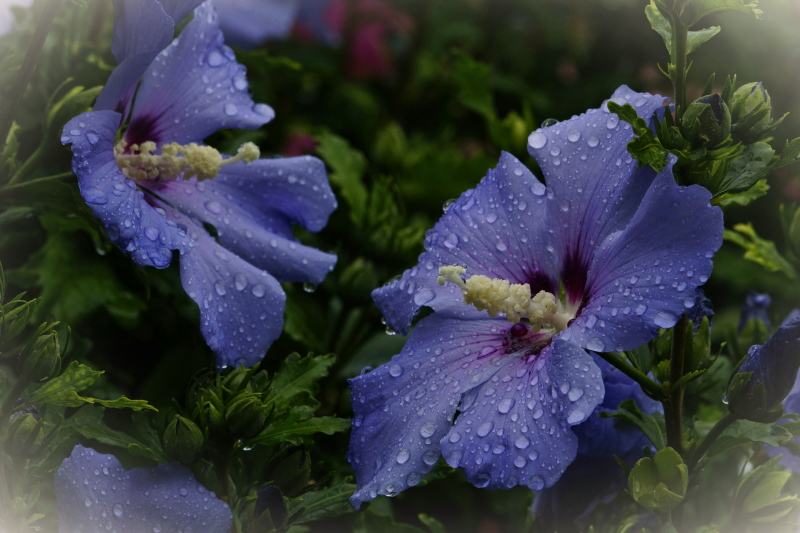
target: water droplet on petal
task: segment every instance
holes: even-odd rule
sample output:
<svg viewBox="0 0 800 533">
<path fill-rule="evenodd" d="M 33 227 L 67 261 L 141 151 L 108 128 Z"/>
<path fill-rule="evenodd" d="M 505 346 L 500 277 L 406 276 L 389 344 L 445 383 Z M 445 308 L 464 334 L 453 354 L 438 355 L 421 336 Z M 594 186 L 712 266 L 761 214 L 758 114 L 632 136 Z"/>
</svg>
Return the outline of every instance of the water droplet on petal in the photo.
<svg viewBox="0 0 800 533">
<path fill-rule="evenodd" d="M 123 506 L 119 503 L 117 503 L 112 506 L 112 509 L 113 513 L 116 517 L 121 518 L 123 515 Z"/>
<path fill-rule="evenodd" d="M 391 366 L 389 370 L 389 374 L 393 377 L 399 377 L 403 372 L 403 367 L 397 364 Z"/>
<path fill-rule="evenodd" d="M 535 475 L 530 478 L 528 484 L 531 489 L 537 491 L 543 489 L 545 484 L 544 480 L 541 476 Z"/>
<path fill-rule="evenodd" d="M 410 456 L 409 450 L 405 449 L 401 449 L 398 453 L 396 457 L 396 461 L 400 464 L 403 464 L 407 462 Z"/>
<path fill-rule="evenodd" d="M 414 296 L 414 303 L 419 306 L 425 305 L 434 299 L 435 294 L 432 290 L 428 289 L 420 289 Z"/>
<path fill-rule="evenodd" d="M 528 140 L 528 144 L 534 149 L 539 149 L 545 146 L 547 142 L 547 138 L 545 134 L 538 130 L 530 134 Z"/>
<path fill-rule="evenodd" d="M 567 132 L 567 137 L 570 142 L 576 142 L 580 139 L 581 135 L 580 131 L 576 129 L 572 129 Z"/>
<path fill-rule="evenodd" d="M 596 352 L 600 352 L 604 351 L 605 346 L 603 340 L 598 338 L 593 338 L 588 341 L 586 345 L 586 349 Z"/>
<path fill-rule="evenodd" d="M 619 122 L 619 118 L 615 115 L 613 115 L 608 118 L 606 122 L 606 126 L 608 129 L 612 129 L 616 128 Z"/>
<path fill-rule="evenodd" d="M 515 400 L 512 398 L 505 398 L 499 402 L 497 408 L 499 412 L 504 414 L 508 413 L 515 403 Z"/>
<path fill-rule="evenodd" d="M 259 298 L 263 297 L 265 295 L 266 291 L 264 286 L 260 284 L 257 284 L 252 287 L 251 291 L 253 295 Z"/>
<path fill-rule="evenodd" d="M 677 322 L 677 318 L 674 314 L 664 311 L 657 314 L 654 318 L 654 324 L 661 328 L 670 328 L 674 326 Z"/>
<path fill-rule="evenodd" d="M 224 106 L 223 110 L 227 116 L 234 116 L 238 113 L 238 109 L 237 105 L 231 102 L 227 102 Z"/>
<path fill-rule="evenodd" d="M 86 202 L 98 205 L 102 205 L 108 203 L 108 198 L 106 194 L 100 189 L 96 187 L 88 187 L 82 190 L 82 194 Z"/>
<path fill-rule="evenodd" d="M 493 423 L 492 421 L 488 421 L 483 423 L 478 427 L 477 432 L 478 436 L 480 437 L 484 437 L 489 434 L 493 427 Z"/>
<path fill-rule="evenodd" d="M 420 429 L 420 435 L 425 438 L 431 437 L 434 433 L 436 429 L 436 423 L 432 421 L 426 421 Z"/>
<path fill-rule="evenodd" d="M 239 273 L 234 276 L 234 284 L 237 291 L 243 291 L 247 286 L 247 280 L 243 274 Z"/>
</svg>

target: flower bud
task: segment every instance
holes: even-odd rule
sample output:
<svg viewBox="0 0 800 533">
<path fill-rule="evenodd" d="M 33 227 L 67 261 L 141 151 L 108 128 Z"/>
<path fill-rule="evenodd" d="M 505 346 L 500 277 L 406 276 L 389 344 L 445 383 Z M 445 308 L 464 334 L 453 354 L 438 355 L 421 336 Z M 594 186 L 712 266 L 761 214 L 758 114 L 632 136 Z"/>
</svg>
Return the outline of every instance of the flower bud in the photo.
<svg viewBox="0 0 800 533">
<path fill-rule="evenodd" d="M 263 405 L 257 397 L 253 396 L 245 396 L 236 400 L 226 407 L 224 416 L 227 429 L 230 434 L 237 438 L 248 438 L 258 435 L 264 428 L 266 420 L 266 413 Z"/>
<path fill-rule="evenodd" d="M 265 470 L 262 478 L 272 480 L 273 484 L 278 486 L 282 489 L 283 493 L 290 497 L 298 496 L 308 484 L 310 477 L 310 469 L 311 463 L 309 455 L 304 446 L 297 446 L 285 451 L 285 453 L 274 456 Z"/>
<path fill-rule="evenodd" d="M 647 457 L 639 459 L 629 474 L 629 489 L 634 500 L 651 512 L 665 513 L 676 507 L 683 499 L 686 493 L 688 485 L 688 467 L 683 461 L 680 455 L 671 448 L 664 448 L 651 458 Z"/>
<path fill-rule="evenodd" d="M 184 464 L 191 464 L 198 458 L 202 450 L 204 443 L 204 437 L 201 431 L 195 423 L 190 420 L 179 415 L 175 415 L 166 429 L 162 440 L 165 453 L 171 458 Z"/>
<path fill-rule="evenodd" d="M 722 142 L 730 135 L 731 127 L 731 114 L 728 107 L 719 95 L 715 93 L 701 98 L 690 104 L 684 114 L 681 129 L 684 136 L 697 148 L 704 147 L 712 149 Z"/>
<path fill-rule="evenodd" d="M 762 345 L 752 346 L 736 371 L 731 377 L 726 394 L 726 398 L 730 412 L 744 419 L 760 422 L 773 421 L 780 417 L 781 413 L 775 410 L 792 389 L 800 366 L 800 316 L 794 316 L 779 327 L 777 331 Z"/>
<path fill-rule="evenodd" d="M 22 366 L 23 374 L 28 381 L 39 381 L 46 378 L 55 376 L 59 371 L 61 367 L 61 359 L 58 335 L 56 331 L 50 331 L 48 334 L 41 335 L 37 338 L 29 349 L 24 350 L 21 356 L 23 360 Z"/>
<path fill-rule="evenodd" d="M 758 140 L 763 130 L 768 127 L 771 121 L 771 103 L 769 95 L 761 82 L 754 82 L 743 85 L 735 91 L 730 100 L 731 117 L 733 122 L 733 136 L 736 141 L 754 142 Z"/>
<path fill-rule="evenodd" d="M 31 457 L 38 447 L 37 443 L 43 436 L 43 429 L 39 421 L 42 418 L 37 409 L 33 412 L 27 409 L 20 412 L 14 413 L 10 418 L 6 448 L 10 453 L 26 457 Z"/>
</svg>

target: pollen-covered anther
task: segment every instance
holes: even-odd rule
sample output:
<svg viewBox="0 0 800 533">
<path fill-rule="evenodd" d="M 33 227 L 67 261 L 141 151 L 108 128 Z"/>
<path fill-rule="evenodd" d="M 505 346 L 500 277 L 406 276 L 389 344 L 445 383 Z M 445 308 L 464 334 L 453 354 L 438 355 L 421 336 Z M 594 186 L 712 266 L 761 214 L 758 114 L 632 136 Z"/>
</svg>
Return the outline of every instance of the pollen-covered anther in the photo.
<svg viewBox="0 0 800 533">
<path fill-rule="evenodd" d="M 503 313 L 511 323 L 517 323 L 524 318 L 529 322 L 533 331 L 539 331 L 545 323 L 560 331 L 566 327 L 566 321 L 554 295 L 545 291 L 541 291 L 531 298 L 530 284 L 512 284 L 507 280 L 490 278 L 483 275 L 475 275 L 463 280 L 466 269 L 456 265 L 440 267 L 439 272 L 438 283 L 443 286 L 449 281 L 460 287 L 466 304 L 472 305 L 481 311 L 486 311 L 491 318 Z"/>
<path fill-rule="evenodd" d="M 115 148 L 115 154 L 118 165 L 126 176 L 133 179 L 163 181 L 195 177 L 199 180 L 211 179 L 216 176 L 222 167 L 241 161 L 247 164 L 259 158 L 260 152 L 256 145 L 250 142 L 246 143 L 240 147 L 235 156 L 226 159 L 213 147 L 193 143 L 186 145 L 175 143 L 164 144 L 160 148 L 160 153 L 156 153 L 158 146 L 152 141 L 131 145 L 129 151 L 126 144 L 123 140 Z"/>
</svg>

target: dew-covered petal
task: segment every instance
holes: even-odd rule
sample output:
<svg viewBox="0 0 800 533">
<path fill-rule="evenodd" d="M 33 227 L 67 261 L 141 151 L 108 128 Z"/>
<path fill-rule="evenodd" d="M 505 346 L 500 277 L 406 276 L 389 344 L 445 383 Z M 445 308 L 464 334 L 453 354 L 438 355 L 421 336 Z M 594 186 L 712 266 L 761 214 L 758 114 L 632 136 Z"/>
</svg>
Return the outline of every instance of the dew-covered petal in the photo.
<svg viewBox="0 0 800 533">
<path fill-rule="evenodd" d="M 213 7 L 207 2 L 196 9 L 194 18 L 181 33 L 154 61 L 145 73 L 137 94 L 132 117 L 125 139 L 130 144 L 147 141 L 187 143 L 200 141 L 212 133 L 224 128 L 258 128 L 273 118 L 274 111 L 265 104 L 254 104 L 249 94 L 244 67 L 236 62 L 234 52 L 224 44 Z"/>
<path fill-rule="evenodd" d="M 317 158 L 307 157 L 273 160 L 259 160 L 247 165 L 243 163 L 226 167 L 220 175 L 214 179 L 199 182 L 195 179 L 155 183 L 151 187 L 155 193 L 180 211 L 215 227 L 221 244 L 255 266 L 265 270 L 282 281 L 292 281 L 320 283 L 336 264 L 336 256 L 301 244 L 292 237 L 292 221 L 314 231 L 321 229 L 337 204 L 327 181 L 322 163 Z"/>
<path fill-rule="evenodd" d="M 648 166 L 640 169 L 627 151 L 626 145 L 632 138 L 631 126 L 623 122 L 604 105 L 602 109 L 592 109 L 581 115 L 535 131 L 530 135 L 528 148 L 541 167 L 547 184 L 548 227 L 554 232 L 554 243 L 563 282 L 571 303 L 579 299 L 584 287 L 586 271 L 599 244 L 609 235 L 623 228 L 631 218 L 655 176 L 655 172 Z M 653 112 L 661 107 L 664 97 L 631 91 L 627 86 L 621 86 L 611 98 L 621 104 L 630 103 L 642 117 L 649 119 Z"/>
<path fill-rule="evenodd" d="M 604 391 L 601 373 L 591 356 L 578 346 L 557 338 L 537 356 L 525 357 L 503 356 L 501 369 L 479 387 L 471 403 L 463 400 L 455 425 L 441 441 L 442 453 L 450 466 L 462 468 L 470 482 L 481 488 L 500 489 L 524 485 L 535 491 L 552 486 L 576 456 L 578 439 L 569 427 L 584 421 L 602 400 Z"/>
<path fill-rule="evenodd" d="M 189 249 L 193 244 L 183 228 L 165 217 L 164 213 L 150 205 L 133 181 L 126 179 L 117 165 L 114 153 L 114 140 L 121 115 L 112 111 L 97 111 L 84 113 L 68 122 L 63 131 L 61 141 L 66 144 L 72 144 L 73 159 L 72 168 L 78 179 L 79 188 L 87 204 L 106 227 L 110 239 L 131 255 L 132 259 L 139 265 L 164 268 L 170 264 L 173 250 Z"/>
<path fill-rule="evenodd" d="M 450 429 L 455 412 L 463 394 L 489 379 L 498 370 L 501 359 L 487 354 L 494 354 L 507 336 L 510 323 L 501 319 L 463 320 L 447 318 L 438 312 L 418 322 L 401 353 L 384 365 L 350 380 L 354 413 L 348 457 L 356 473 L 358 488 L 350 500 L 357 507 L 379 495 L 394 494 L 416 484 L 436 463 L 441 454 L 439 442 Z"/>
<path fill-rule="evenodd" d="M 233 519 L 230 507 L 196 481 L 189 469 L 176 463 L 126 470 L 114 456 L 99 453 L 92 449 L 77 445 L 55 473 L 54 481 L 60 533 L 105 533 L 112 530 L 121 533 L 188 531 L 215 533 L 227 533 L 232 529 Z"/>
<path fill-rule="evenodd" d="M 165 11 L 161 3 L 156 0 L 114 0 L 115 26 L 111 49 L 116 59 L 118 65 L 109 77 L 94 106 L 94 110 L 111 110 L 126 114 L 139 79 L 155 58 L 173 38 L 175 22 Z"/>
<path fill-rule="evenodd" d="M 544 225 L 545 188 L 527 168 L 510 154 L 504 152 L 497 167 L 489 171 L 474 190 L 467 191 L 449 207 L 437 224 L 426 234 L 425 245 L 426 252 L 420 255 L 418 265 L 404 273 L 401 278 L 373 291 L 372 296 L 390 326 L 402 333 L 407 333 L 413 317 L 422 304 L 441 312 L 460 312 L 464 305 L 460 290 L 451 283 L 441 288 L 437 282 L 439 267 L 447 265 L 463 265 L 467 266 L 466 276 L 482 274 L 494 278 L 502 278 L 514 283 L 530 283 L 533 295 L 540 290 L 557 291 L 558 283 L 552 276 L 554 262 Z"/>
<path fill-rule="evenodd" d="M 260 361 L 271 344 L 282 332 L 285 294 L 275 278 L 221 246 L 199 226 L 182 215 L 169 209 L 168 214 L 179 222 L 186 224 L 190 237 L 198 244 L 181 255 L 180 262 L 182 285 L 187 294 L 198 304 L 200 311 L 201 331 L 206 341 L 217 357 L 219 368 L 234 365 L 252 366 Z"/>
<path fill-rule="evenodd" d="M 707 281 L 712 269 L 711 257 L 722 244 L 723 221 L 720 209 L 709 204 L 710 192 L 699 186 L 681 188 L 674 183 L 671 173 L 668 169 L 657 176 L 627 227 L 611 235 L 602 243 L 598 243 L 598 249 L 589 267 L 586 290 L 588 303 L 565 333 L 565 337 L 595 352 L 634 349 L 655 336 L 659 328 L 672 328 L 681 315 L 695 305 L 697 287 Z"/>
<path fill-rule="evenodd" d="M 217 4 L 217 10 L 219 14 L 220 26 L 225 34 L 226 40 L 233 45 L 247 49 L 256 47 L 268 40 L 275 38 L 280 39 L 288 36 L 298 14 L 300 0 L 226 0 Z"/>
</svg>

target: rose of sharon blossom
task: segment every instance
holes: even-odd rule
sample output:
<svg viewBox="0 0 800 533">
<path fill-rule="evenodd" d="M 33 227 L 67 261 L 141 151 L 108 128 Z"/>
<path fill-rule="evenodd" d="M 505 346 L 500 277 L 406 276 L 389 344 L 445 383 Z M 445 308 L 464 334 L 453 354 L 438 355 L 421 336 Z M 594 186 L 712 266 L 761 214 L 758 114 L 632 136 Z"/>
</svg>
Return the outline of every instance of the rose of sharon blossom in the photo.
<svg viewBox="0 0 800 533">
<path fill-rule="evenodd" d="M 54 482 L 60 533 L 102 533 L 177 532 L 230 533 L 233 523 L 232 512 L 227 504 L 223 502 L 197 482 L 188 468 L 176 463 L 126 470 L 114 456 L 99 453 L 92 449 L 77 445 L 56 472 Z"/>
<path fill-rule="evenodd" d="M 579 442 L 570 427 L 583 422 L 603 399 L 604 389 L 600 370 L 587 351 L 632 350 L 676 323 L 680 315 L 696 304 L 695 289 L 707 280 L 712 268 L 711 258 L 722 242 L 722 211 L 709 205 L 710 193 L 701 187 L 678 187 L 669 168 L 658 174 L 648 167 L 638 169 L 625 147 L 632 137 L 630 127 L 604 107 L 531 133 L 528 147 L 544 172 L 544 184 L 509 153 L 474 189 L 462 194 L 427 235 L 419 264 L 372 294 L 390 327 L 407 333 L 418 310 L 424 305 L 435 311 L 418 322 L 402 352 L 383 366 L 350 380 L 354 416 L 349 455 L 359 487 L 350 500 L 356 506 L 381 494 L 393 494 L 418 483 L 441 456 L 477 486 L 495 489 L 524 485 L 536 491 L 553 485 L 575 457 Z M 623 86 L 613 96 L 614 101 L 632 104 L 640 115 L 649 118 L 665 98 L 634 92 Z"/>
<path fill-rule="evenodd" d="M 258 128 L 275 116 L 269 105 L 252 103 L 244 70 L 223 41 L 211 3 L 202 4 L 177 39 L 153 59 L 153 43 L 171 39 L 174 23 L 196 3 L 182 0 L 161 3 L 150 1 L 161 17 L 139 11 L 146 0 L 118 1 L 115 43 L 125 42 L 124 52 L 117 55 L 120 64 L 98 100 L 98 110 L 78 115 L 65 126 L 61 141 L 72 144 L 73 166 L 82 196 L 107 229 L 110 239 L 130 254 L 136 264 L 164 268 L 170 264 L 175 250 L 179 251 L 182 286 L 200 308 L 202 334 L 217 357 L 218 366 L 245 364 L 249 367 L 259 361 L 282 330 L 285 295 L 278 281 L 320 283 L 335 264 L 335 256 L 300 244 L 293 236 L 293 223 L 315 232 L 323 228 L 336 205 L 322 161 L 309 156 L 280 159 L 258 159 L 258 150 L 253 144 L 244 145 L 234 157 L 223 156 L 212 148 L 201 144 L 203 139 L 222 128 Z M 128 117 L 127 113 L 143 66 L 131 58 L 150 58 Z M 119 143 L 115 139 L 121 125 L 127 123 Z"/>
</svg>

